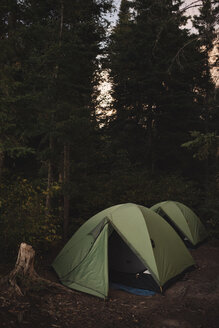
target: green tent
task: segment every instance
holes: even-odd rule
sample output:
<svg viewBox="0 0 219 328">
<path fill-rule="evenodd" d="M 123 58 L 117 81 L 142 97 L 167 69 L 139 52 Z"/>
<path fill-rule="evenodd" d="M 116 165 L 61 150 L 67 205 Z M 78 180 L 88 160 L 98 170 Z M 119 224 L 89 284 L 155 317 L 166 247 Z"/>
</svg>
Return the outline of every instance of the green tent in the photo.
<svg viewBox="0 0 219 328">
<path fill-rule="evenodd" d="M 207 238 L 207 232 L 204 226 L 198 217 L 190 208 L 179 202 L 173 201 L 165 201 L 157 204 L 151 207 L 151 211 L 152 210 L 160 215 L 170 223 L 184 240 L 188 240 L 190 244 L 194 245 L 194 246 L 201 242 Z"/>
<path fill-rule="evenodd" d="M 138 278 L 138 272 L 148 271 L 155 284 L 161 289 L 168 281 L 181 273 L 189 267 L 194 265 L 193 259 L 181 239 L 170 225 L 157 214 L 145 207 L 130 203 L 113 206 L 100 212 L 85 222 L 66 244 L 52 264 L 62 283 L 70 288 L 104 298 L 108 296 L 109 284 L 109 273 L 111 269 L 129 277 L 133 275 Z M 123 243 L 126 247 L 118 247 L 118 239 Z M 118 238 L 114 238 L 116 234 Z M 117 240 L 114 244 L 114 239 Z"/>
</svg>

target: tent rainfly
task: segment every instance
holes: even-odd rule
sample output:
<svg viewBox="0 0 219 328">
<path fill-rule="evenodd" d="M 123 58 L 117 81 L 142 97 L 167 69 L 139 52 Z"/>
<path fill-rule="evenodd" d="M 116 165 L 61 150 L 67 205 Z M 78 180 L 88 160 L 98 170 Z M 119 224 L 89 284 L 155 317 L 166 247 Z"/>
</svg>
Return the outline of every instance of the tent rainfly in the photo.
<svg viewBox="0 0 219 328">
<path fill-rule="evenodd" d="M 194 265 L 194 260 L 181 239 L 171 226 L 156 213 L 145 207 L 130 203 L 113 206 L 98 213 L 85 222 L 67 243 L 58 255 L 52 265 L 59 277 L 61 282 L 67 287 L 103 298 L 108 296 L 110 277 L 119 277 L 121 283 L 127 284 L 127 278 L 134 277 L 137 282 L 139 276 L 142 283 L 140 288 L 152 290 L 151 283 L 148 289 L 147 279 L 143 279 L 142 276 L 149 276 L 159 291 L 166 286 L 166 283 L 174 278 L 190 267 Z M 149 273 L 144 275 L 142 272 Z"/>
<path fill-rule="evenodd" d="M 168 222 L 172 225 L 184 241 L 188 241 L 190 246 L 195 246 L 207 238 L 207 232 L 204 226 L 198 217 L 190 208 L 179 202 L 173 201 L 164 201 L 157 204 L 149 208 L 164 218 Z"/>
</svg>

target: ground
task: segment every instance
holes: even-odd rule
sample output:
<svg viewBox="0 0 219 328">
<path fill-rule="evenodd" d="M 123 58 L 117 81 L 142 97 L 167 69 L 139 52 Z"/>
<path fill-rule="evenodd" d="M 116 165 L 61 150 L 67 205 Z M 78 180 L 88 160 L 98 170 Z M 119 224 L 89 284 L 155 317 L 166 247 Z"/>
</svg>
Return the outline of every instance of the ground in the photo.
<svg viewBox="0 0 219 328">
<path fill-rule="evenodd" d="M 51 287 L 38 286 L 38 289 L 34 288 L 29 291 L 25 296 L 13 297 L 9 297 L 6 291 L 0 291 L 0 327 L 15 328 L 13 327 L 32 328 L 77 328 L 81 327 L 92 328 L 127 328 L 131 327 L 136 328 L 173 328 L 177 327 L 182 328 L 219 328 L 219 240 L 211 240 L 194 250 L 190 250 L 196 262 L 197 266 L 195 270 L 188 273 L 180 280 L 175 283 L 165 291 L 165 295 L 145 296 L 138 296 L 115 290 L 110 290 L 108 301 L 82 293 L 76 292 L 68 292 Z M 55 274 L 48 266 L 36 268 L 40 274 L 50 280 L 57 281 Z"/>
</svg>

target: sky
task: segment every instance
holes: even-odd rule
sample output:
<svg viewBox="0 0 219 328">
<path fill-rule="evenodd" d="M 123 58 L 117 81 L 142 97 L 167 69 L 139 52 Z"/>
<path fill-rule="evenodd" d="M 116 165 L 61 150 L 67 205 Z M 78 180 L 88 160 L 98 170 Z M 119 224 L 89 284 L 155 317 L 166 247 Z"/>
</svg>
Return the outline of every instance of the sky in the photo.
<svg viewBox="0 0 219 328">
<path fill-rule="evenodd" d="M 111 14 L 109 18 L 112 23 L 112 25 L 115 25 L 116 21 L 118 17 L 118 13 L 121 1 L 122 0 L 114 0 L 114 5 L 116 9 L 115 13 Z M 196 5 L 200 2 L 197 0 L 185 0 L 185 2 L 183 6 L 183 8 L 192 4 Z M 195 7 L 187 10 L 187 14 L 192 16 L 196 14 L 197 16 L 198 12 L 198 9 L 199 8 Z M 192 23 L 188 21 L 187 28 L 192 28 Z"/>
</svg>

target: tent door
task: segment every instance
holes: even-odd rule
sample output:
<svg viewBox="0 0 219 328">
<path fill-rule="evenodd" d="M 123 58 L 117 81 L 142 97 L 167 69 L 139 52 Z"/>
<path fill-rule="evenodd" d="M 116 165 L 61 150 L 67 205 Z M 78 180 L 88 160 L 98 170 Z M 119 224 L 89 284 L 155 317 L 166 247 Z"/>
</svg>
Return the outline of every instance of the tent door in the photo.
<svg viewBox="0 0 219 328">
<path fill-rule="evenodd" d="M 159 292 L 159 287 L 145 266 L 138 258 L 135 254 L 130 248 L 123 240 L 115 230 L 114 230 L 109 238 L 108 245 L 108 255 L 109 275 L 109 279 L 111 282 L 118 283 L 136 288 L 145 289 L 151 290 Z"/>
<path fill-rule="evenodd" d="M 123 240 L 115 230 L 114 230 L 109 238 L 108 247 L 108 252 L 109 266 L 110 270 L 113 270 L 121 272 L 132 273 L 137 273 L 146 270 L 145 266 L 138 258 L 135 254 Z"/>
</svg>

